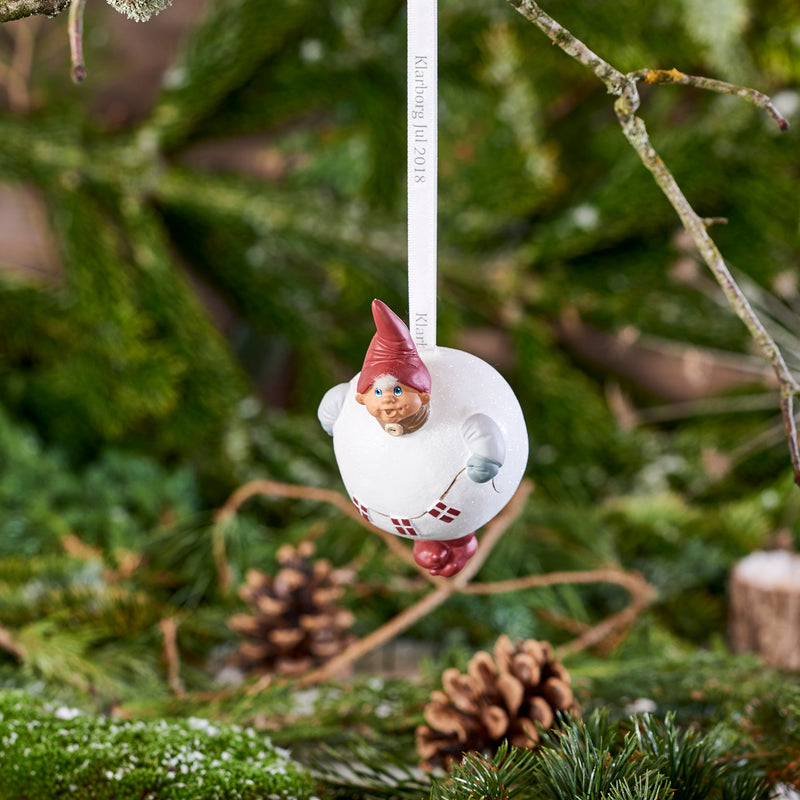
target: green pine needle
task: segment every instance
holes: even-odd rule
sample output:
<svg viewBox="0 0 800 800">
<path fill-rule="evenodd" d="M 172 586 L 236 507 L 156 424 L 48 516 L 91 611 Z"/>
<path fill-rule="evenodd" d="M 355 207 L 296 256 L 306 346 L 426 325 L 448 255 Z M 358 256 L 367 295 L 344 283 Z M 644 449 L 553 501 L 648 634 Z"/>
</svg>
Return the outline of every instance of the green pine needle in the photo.
<svg viewBox="0 0 800 800">
<path fill-rule="evenodd" d="M 717 759 L 726 751 L 722 730 L 718 727 L 705 734 L 692 729 L 682 730 L 676 726 L 674 714 L 668 714 L 663 723 L 646 713 L 634 729 L 635 740 L 646 759 L 659 763 L 662 771 L 669 779 L 674 792 L 674 800 L 700 800 L 711 795 L 714 790 L 726 777 L 726 765 Z"/>
<path fill-rule="evenodd" d="M 606 796 L 606 800 L 671 800 L 672 792 L 668 779 L 657 771 L 647 771 L 637 777 L 633 783 L 620 783 L 613 785 Z"/>
<path fill-rule="evenodd" d="M 430 800 L 509 800 L 521 796 L 528 800 L 765 800 L 769 795 L 769 785 L 747 760 L 733 762 L 719 757 L 727 751 L 721 728 L 707 733 L 678 729 L 671 714 L 662 722 L 647 715 L 632 718 L 623 723 L 613 722 L 605 711 L 595 711 L 584 720 L 566 719 L 563 729 L 548 732 L 540 749 L 532 751 L 503 747 L 492 760 L 475 753 L 467 755 L 460 766 L 454 768 L 450 780 L 434 785 Z"/>
<path fill-rule="evenodd" d="M 351 744 L 346 750 L 323 746 L 313 756 L 313 774 L 329 787 L 334 797 L 351 798 L 356 789 L 363 800 L 417 800 L 430 789 L 430 778 L 419 769 L 403 763 L 386 752 L 364 742 Z"/>
<path fill-rule="evenodd" d="M 536 752 L 510 747 L 505 741 L 492 759 L 477 753 L 466 754 L 461 764 L 454 766 L 450 781 L 434 785 L 431 794 L 431 800 L 464 800 L 469 797 L 475 800 L 512 800 L 530 790 L 530 784 L 536 768 Z"/>
<path fill-rule="evenodd" d="M 607 713 L 595 712 L 583 722 L 574 722 L 546 737 L 550 747 L 543 751 L 536 774 L 537 782 L 542 786 L 546 796 L 555 800 L 571 800 L 577 796 L 591 800 L 601 800 L 614 786 L 637 781 L 651 766 L 634 758 L 637 744 L 634 738 L 627 734 L 619 743 L 619 728 L 617 724 L 609 721 Z"/>
</svg>

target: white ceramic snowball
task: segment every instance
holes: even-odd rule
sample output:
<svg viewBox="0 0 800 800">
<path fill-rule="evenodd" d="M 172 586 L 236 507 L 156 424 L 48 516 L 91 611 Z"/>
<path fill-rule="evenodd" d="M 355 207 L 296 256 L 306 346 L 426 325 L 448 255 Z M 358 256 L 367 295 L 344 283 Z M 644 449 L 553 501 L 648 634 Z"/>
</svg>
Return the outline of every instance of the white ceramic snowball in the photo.
<svg viewBox="0 0 800 800">
<path fill-rule="evenodd" d="M 441 347 L 419 354 L 431 374 L 430 415 L 423 428 L 401 436 L 390 436 L 356 399 L 358 377 L 329 391 L 342 404 L 332 428 L 335 455 L 347 492 L 362 514 L 380 529 L 411 539 L 452 540 L 473 532 L 491 520 L 508 503 L 522 479 L 528 457 L 528 437 L 521 408 L 510 386 L 494 368 L 474 355 L 458 350 Z M 499 447 L 506 451 L 497 475 L 486 483 L 476 483 L 467 476 L 466 463 L 476 446 L 496 453 Z M 495 424 L 502 441 L 475 431 L 469 420 L 485 420 L 487 416 Z M 467 437 L 473 436 L 472 446 L 465 440 L 465 424 Z"/>
</svg>

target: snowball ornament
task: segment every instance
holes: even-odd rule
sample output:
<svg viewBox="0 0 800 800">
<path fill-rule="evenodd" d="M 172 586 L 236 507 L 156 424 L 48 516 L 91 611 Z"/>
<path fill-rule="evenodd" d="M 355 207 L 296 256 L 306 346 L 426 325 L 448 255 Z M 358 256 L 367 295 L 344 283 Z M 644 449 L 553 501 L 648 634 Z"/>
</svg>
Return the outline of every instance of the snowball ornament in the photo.
<svg viewBox="0 0 800 800">
<path fill-rule="evenodd" d="M 332 436 L 336 458 L 348 494 L 362 516 L 378 528 L 412 541 L 415 561 L 434 575 L 451 576 L 460 571 L 477 549 L 476 530 L 494 517 L 510 501 L 524 473 L 528 451 L 527 433 L 519 403 L 505 380 L 489 364 L 463 351 L 436 346 L 437 132 L 437 0 L 407 0 L 407 153 L 409 309 L 414 325 L 414 338 L 403 321 L 379 299 L 371 303 L 376 332 L 368 348 L 361 371 L 350 381 L 331 388 L 324 396 L 317 412 L 322 426 Z"/>
<path fill-rule="evenodd" d="M 451 576 L 461 570 L 477 549 L 476 530 L 494 517 L 512 497 L 524 474 L 528 453 L 527 433 L 521 408 L 510 386 L 493 367 L 470 353 L 441 346 L 418 352 L 406 324 L 379 299 L 371 305 L 376 328 L 361 370 L 351 381 L 335 386 L 325 394 L 317 411 L 321 424 L 332 437 L 336 459 L 349 496 L 363 517 L 380 529 L 413 541 L 414 560 L 435 575 Z"/>
</svg>

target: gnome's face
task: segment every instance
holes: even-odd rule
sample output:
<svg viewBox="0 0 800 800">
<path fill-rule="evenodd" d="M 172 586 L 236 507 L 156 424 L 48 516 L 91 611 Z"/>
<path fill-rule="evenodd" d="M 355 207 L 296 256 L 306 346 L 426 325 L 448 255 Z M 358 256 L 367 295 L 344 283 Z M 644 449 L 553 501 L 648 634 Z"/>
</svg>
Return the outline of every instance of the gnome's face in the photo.
<svg viewBox="0 0 800 800">
<path fill-rule="evenodd" d="M 357 402 L 365 406 L 368 412 L 379 421 L 389 433 L 393 433 L 394 427 L 403 421 L 416 415 L 430 402 L 430 395 L 426 392 L 421 392 L 389 375 L 384 375 L 376 379 L 366 392 L 356 394 L 355 398 Z M 397 432 L 403 432 L 402 428 Z"/>
<path fill-rule="evenodd" d="M 411 433 L 423 426 L 428 418 L 431 383 L 430 373 L 418 353 L 409 331 L 401 319 L 377 298 L 371 305 L 376 327 L 376 332 L 369 345 L 357 383 L 356 401 L 365 406 L 371 415 L 376 418 L 386 432 L 394 436 Z"/>
</svg>

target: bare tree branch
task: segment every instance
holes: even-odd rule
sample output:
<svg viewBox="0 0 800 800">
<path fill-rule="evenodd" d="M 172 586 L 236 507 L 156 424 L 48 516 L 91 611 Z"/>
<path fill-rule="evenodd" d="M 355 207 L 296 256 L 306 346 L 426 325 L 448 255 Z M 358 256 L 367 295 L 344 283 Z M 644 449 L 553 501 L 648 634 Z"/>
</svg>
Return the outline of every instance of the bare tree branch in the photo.
<svg viewBox="0 0 800 800">
<path fill-rule="evenodd" d="M 558 46 L 580 63 L 591 69 L 600 80 L 604 83 L 611 94 L 619 95 L 623 92 L 626 81 L 626 76 L 592 51 L 581 41 L 548 15 L 533 0 L 508 0 L 520 13 L 532 22 L 546 34 L 553 44 Z"/>
<path fill-rule="evenodd" d="M 12 110 L 25 113 L 31 110 L 33 104 L 30 86 L 30 79 L 32 71 L 38 25 L 41 20 L 32 20 L 27 24 L 11 27 L 8 31 L 9 38 L 13 44 L 8 65 L 0 63 L 0 83 L 4 85 L 8 96 L 9 104 Z"/>
<path fill-rule="evenodd" d="M 86 70 L 83 51 L 83 18 L 86 0 L 74 0 L 70 6 L 68 19 L 69 41 L 72 65 L 71 76 L 74 83 L 79 84 L 86 78 Z"/>
<path fill-rule="evenodd" d="M 394 555 L 411 566 L 417 567 L 410 550 L 403 546 L 399 538 L 380 529 L 366 521 L 347 498 L 333 490 L 283 483 L 266 479 L 257 479 L 240 486 L 216 513 L 214 519 L 214 527 L 212 532 L 214 553 L 220 587 L 223 592 L 230 590 L 230 571 L 225 550 L 225 527 L 235 516 L 242 505 L 254 496 L 267 496 L 298 499 L 306 499 L 331 504 L 367 530 L 380 536 Z"/>
<path fill-rule="evenodd" d="M 478 551 L 459 574 L 450 579 L 437 577 L 432 579 L 435 588 L 422 598 L 370 633 L 353 643 L 320 667 L 299 678 L 299 685 L 308 685 L 329 679 L 373 650 L 394 638 L 440 606 L 454 593 L 463 591 L 480 568 L 497 542 L 522 511 L 525 501 L 533 488 L 532 481 L 525 479 L 520 485 L 512 498 L 496 517 L 488 523 Z"/>
<path fill-rule="evenodd" d="M 19 644 L 13 634 L 0 624 L 0 650 L 6 651 L 22 662 L 25 659 L 27 654 L 25 648 Z"/>
<path fill-rule="evenodd" d="M 449 579 L 431 576 L 411 560 L 412 565 L 432 583 L 433 587 L 426 595 L 370 633 L 354 642 L 321 666 L 298 678 L 298 685 L 309 685 L 335 676 L 371 651 L 390 641 L 447 601 L 453 594 L 495 594 L 562 584 L 610 583 L 619 585 L 631 595 L 631 603 L 621 611 L 584 630 L 577 638 L 561 646 L 559 653 L 572 653 L 596 645 L 632 623 L 639 614 L 656 599 L 656 591 L 640 574 L 613 567 L 585 571 L 550 573 L 491 583 L 471 583 L 501 537 L 519 517 L 533 488 L 532 480 L 524 479 L 507 505 L 486 527 L 481 539 L 479 550 L 461 572 Z M 320 501 L 333 505 L 369 530 L 382 534 L 387 541 L 398 539 L 365 522 L 347 499 L 335 491 L 264 480 L 254 480 L 237 489 L 215 515 L 215 527 L 218 531 L 229 522 L 248 499 L 259 495 Z M 250 689 L 256 693 L 271 684 L 273 676 L 266 676 Z M 224 577 L 226 589 L 229 585 L 229 571 L 226 563 L 220 574 Z"/>
<path fill-rule="evenodd" d="M 789 123 L 780 115 L 766 96 L 754 90 L 711 79 L 689 76 L 677 70 L 641 70 L 624 74 L 595 54 L 582 42 L 544 12 L 534 0 L 507 0 L 510 4 L 548 36 L 551 41 L 580 63 L 593 71 L 611 94 L 617 97 L 614 107 L 625 136 L 674 208 L 702 257 L 715 277 L 733 310 L 744 323 L 763 356 L 771 365 L 778 379 L 781 395 L 781 411 L 796 484 L 800 484 L 800 449 L 794 412 L 794 401 L 800 392 L 800 385 L 789 369 L 780 350 L 728 269 L 720 252 L 707 230 L 707 221 L 697 214 L 682 192 L 675 179 L 651 144 L 643 120 L 636 115 L 640 102 L 637 84 L 641 79 L 651 83 L 679 83 L 713 91 L 737 95 L 766 110 L 784 131 Z"/>
<path fill-rule="evenodd" d="M 174 617 L 168 617 L 161 620 L 159 624 L 164 640 L 164 657 L 168 667 L 168 679 L 169 685 L 176 697 L 183 698 L 187 695 L 180 675 L 180 658 L 177 643 L 177 631 L 178 623 Z"/>
<path fill-rule="evenodd" d="M 782 131 L 787 130 L 789 126 L 788 122 L 775 107 L 768 96 L 751 88 L 739 86 L 722 81 L 701 76 L 694 76 L 685 74 L 674 68 L 670 70 L 660 70 L 646 69 L 631 73 L 629 77 L 638 80 L 643 80 L 649 84 L 659 83 L 678 84 L 686 85 L 720 93 L 731 94 L 742 98 L 765 110 L 776 122 Z"/>
<path fill-rule="evenodd" d="M 52 17 L 57 15 L 70 5 L 70 0 L 0 0 L 0 23 L 12 21 L 39 14 L 46 15 Z"/>
</svg>

